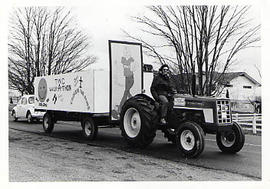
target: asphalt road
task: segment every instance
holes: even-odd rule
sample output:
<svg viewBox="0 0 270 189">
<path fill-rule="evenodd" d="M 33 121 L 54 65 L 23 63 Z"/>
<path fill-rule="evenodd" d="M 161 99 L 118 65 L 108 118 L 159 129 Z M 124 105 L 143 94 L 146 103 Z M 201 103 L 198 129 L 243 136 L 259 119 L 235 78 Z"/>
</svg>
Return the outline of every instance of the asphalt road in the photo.
<svg viewBox="0 0 270 189">
<path fill-rule="evenodd" d="M 246 135 L 246 141 L 244 147 L 239 153 L 232 155 L 221 153 L 216 144 L 214 135 L 206 135 L 205 140 L 206 142 L 204 152 L 196 159 L 186 159 L 182 157 L 173 144 L 171 144 L 164 138 L 162 133 L 159 130 L 156 137 L 151 145 L 145 149 L 138 149 L 132 148 L 126 144 L 124 140 L 121 136 L 120 129 L 118 128 L 100 128 L 97 139 L 94 141 L 87 141 L 82 137 L 80 123 L 74 122 L 58 122 L 55 126 L 52 134 L 45 134 L 42 128 L 42 124 L 40 123 L 29 124 L 24 121 L 15 122 L 13 121 L 9 121 L 9 129 L 14 130 L 41 135 L 47 135 L 54 138 L 64 139 L 73 142 L 87 144 L 91 146 L 105 147 L 109 147 L 135 154 L 142 154 L 149 157 L 154 158 L 168 160 L 172 162 L 178 162 L 183 163 L 201 168 L 206 168 L 210 170 L 225 171 L 230 173 L 237 174 L 250 178 L 253 180 L 261 180 L 261 168 L 262 164 L 261 155 L 261 136 Z"/>
</svg>

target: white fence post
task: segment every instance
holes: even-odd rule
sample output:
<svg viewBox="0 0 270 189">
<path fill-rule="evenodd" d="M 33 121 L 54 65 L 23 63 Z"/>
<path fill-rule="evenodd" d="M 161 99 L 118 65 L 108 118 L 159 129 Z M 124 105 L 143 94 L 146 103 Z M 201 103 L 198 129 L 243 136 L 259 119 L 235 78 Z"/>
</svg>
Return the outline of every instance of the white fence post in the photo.
<svg viewBox="0 0 270 189">
<path fill-rule="evenodd" d="M 253 130 L 253 134 L 256 134 L 257 133 L 256 124 L 257 124 L 256 121 L 256 113 L 254 113 L 253 116 L 253 120 L 252 124 Z"/>
</svg>

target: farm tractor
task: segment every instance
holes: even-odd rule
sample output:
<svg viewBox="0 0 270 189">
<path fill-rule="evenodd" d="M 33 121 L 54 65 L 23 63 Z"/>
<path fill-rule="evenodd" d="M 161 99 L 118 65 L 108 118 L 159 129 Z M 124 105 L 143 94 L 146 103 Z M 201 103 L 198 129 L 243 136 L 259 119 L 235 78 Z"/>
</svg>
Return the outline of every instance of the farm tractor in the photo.
<svg viewBox="0 0 270 189">
<path fill-rule="evenodd" d="M 176 144 L 177 149 L 181 151 L 182 155 L 189 158 L 198 156 L 203 152 L 205 143 L 204 138 L 206 134 L 216 134 L 216 141 L 219 148 L 222 152 L 229 153 L 238 153 L 242 148 L 245 141 L 245 136 L 240 126 L 236 122 L 232 122 L 232 119 L 229 99 L 219 99 L 207 97 L 202 97 L 187 95 L 175 94 L 167 116 L 168 123 L 165 125 L 159 125 L 159 104 L 150 97 L 143 94 L 139 94 L 126 101 L 122 109 L 120 125 L 122 135 L 129 144 L 140 147 L 145 147 L 153 141 L 157 129 L 162 131 L 169 142 Z"/>
</svg>

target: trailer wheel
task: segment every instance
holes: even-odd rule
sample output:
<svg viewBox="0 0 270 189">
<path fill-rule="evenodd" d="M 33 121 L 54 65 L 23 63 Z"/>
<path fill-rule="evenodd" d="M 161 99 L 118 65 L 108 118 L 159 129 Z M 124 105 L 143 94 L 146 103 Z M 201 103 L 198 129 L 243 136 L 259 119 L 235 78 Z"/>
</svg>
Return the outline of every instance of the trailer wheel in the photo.
<svg viewBox="0 0 270 189">
<path fill-rule="evenodd" d="M 50 113 L 46 112 L 43 117 L 43 128 L 46 134 L 47 133 L 51 133 L 53 130 L 54 126 L 54 122 Z"/>
<path fill-rule="evenodd" d="M 177 149 L 179 149 L 181 151 L 183 156 L 187 158 L 193 158 L 197 157 L 203 152 L 204 148 L 204 143 L 205 145 L 204 138 L 204 132 L 200 126 L 197 123 L 193 122 L 184 122 L 179 128 L 176 134 L 176 141 Z"/>
<path fill-rule="evenodd" d="M 176 144 L 176 136 L 175 131 L 171 129 L 165 129 L 167 128 L 160 130 L 164 133 L 164 137 L 167 138 L 168 141 L 174 143 L 172 144 Z"/>
<path fill-rule="evenodd" d="M 217 132 L 216 139 L 217 144 L 219 148 L 222 152 L 229 153 L 236 153 L 240 151 L 244 145 L 245 141 L 245 136 L 243 131 L 241 127 L 235 121 L 232 126 L 232 130 L 231 131 Z"/>
<path fill-rule="evenodd" d="M 153 140 L 156 135 L 156 128 L 155 119 L 157 116 L 157 111 L 156 113 L 155 107 L 149 99 L 143 96 L 136 96 L 130 98 L 130 99 L 126 101 L 122 108 L 121 114 L 120 117 L 120 127 L 122 134 L 122 135 L 127 142 L 131 145 L 135 147 L 138 147 L 143 148 L 149 145 Z"/>
<path fill-rule="evenodd" d="M 95 124 L 92 118 L 85 118 L 82 122 L 83 133 L 84 137 L 88 139 L 89 140 L 94 140 L 96 137 L 98 132 L 98 128 Z"/>
</svg>

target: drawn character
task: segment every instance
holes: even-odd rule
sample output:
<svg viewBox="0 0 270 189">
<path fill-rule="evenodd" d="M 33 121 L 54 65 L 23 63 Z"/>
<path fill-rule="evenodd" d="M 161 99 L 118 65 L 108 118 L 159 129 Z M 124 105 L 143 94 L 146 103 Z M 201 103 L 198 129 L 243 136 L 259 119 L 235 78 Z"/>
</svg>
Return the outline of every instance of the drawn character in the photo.
<svg viewBox="0 0 270 189">
<path fill-rule="evenodd" d="M 127 48 L 124 49 L 124 54 L 122 58 L 121 57 L 121 62 L 123 66 L 123 68 L 125 79 L 125 88 L 124 93 L 119 106 L 119 112 L 120 112 L 123 105 L 128 98 L 132 97 L 131 92 L 130 94 L 130 89 L 131 89 L 134 83 L 134 75 L 132 67 L 133 67 L 134 60 L 131 56 Z"/>
<path fill-rule="evenodd" d="M 47 83 L 45 79 L 43 78 L 41 79 L 40 80 L 38 86 L 38 95 L 40 102 L 44 102 L 47 96 Z"/>
</svg>

